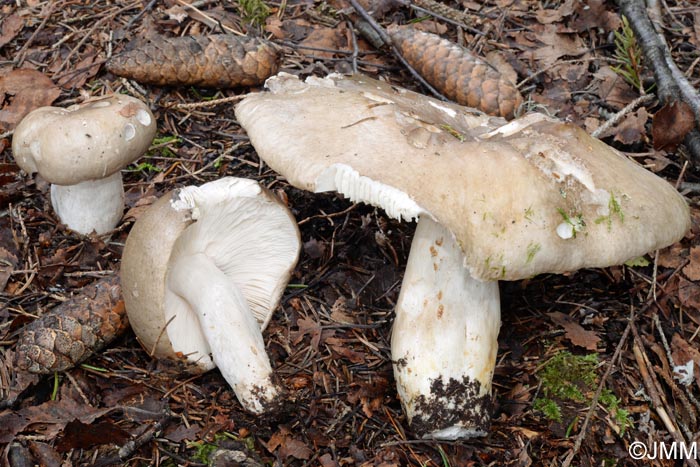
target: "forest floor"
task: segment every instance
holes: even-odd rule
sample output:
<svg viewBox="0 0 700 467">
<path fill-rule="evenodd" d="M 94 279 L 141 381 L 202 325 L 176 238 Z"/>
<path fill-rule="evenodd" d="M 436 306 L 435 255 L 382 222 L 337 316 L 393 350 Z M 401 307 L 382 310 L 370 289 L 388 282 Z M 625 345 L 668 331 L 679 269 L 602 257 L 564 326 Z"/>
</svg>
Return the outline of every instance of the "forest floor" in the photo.
<svg viewBox="0 0 700 467">
<path fill-rule="evenodd" d="M 178 187 L 201 184 L 227 175 L 254 178 L 286 199 L 300 226 L 303 250 L 290 285 L 265 334 L 268 353 L 287 391 L 288 410 L 269 418 L 245 414 L 218 371 L 192 376 L 147 356 L 130 330 L 79 367 L 42 378 L 0 414 L 1 461 L 17 466 L 154 465 L 233 465 L 234 452 L 248 458 L 239 465 L 312 466 L 576 466 L 682 465 L 679 459 L 635 460 L 629 448 L 642 443 L 652 453 L 659 443 L 694 442 L 700 429 L 700 247 L 696 246 L 700 225 L 700 173 L 687 160 L 682 146 L 672 152 L 652 148 L 651 119 L 660 106 L 652 97 L 601 135 L 602 139 L 679 188 L 690 204 L 693 227 L 681 242 L 626 265 L 501 283 L 503 314 L 493 392 L 493 422 L 488 437 L 461 442 L 416 440 L 406 423 L 395 389 L 389 347 L 393 312 L 415 224 L 393 221 L 381 210 L 330 194 L 314 195 L 290 187 L 260 161 L 235 119 L 232 103 L 206 105 L 208 101 L 257 89 L 216 90 L 142 85 L 107 73 L 101 63 L 133 39 L 217 33 L 221 29 L 266 35 L 285 49 L 281 70 L 304 76 L 353 71 L 353 59 L 359 72 L 425 93 L 388 50 L 377 50 L 352 28 L 353 13 L 343 0 L 265 2 L 263 9 L 253 1 L 198 1 L 192 9 L 182 0 L 0 1 L 0 264 L 12 266 L 0 270 L 0 343 L 4 356 L 12 349 L 20 328 L 98 278 L 118 271 L 124 243 L 132 224 L 153 200 Z M 383 25 L 409 23 L 461 43 L 479 55 L 486 56 L 518 84 L 528 108 L 569 120 L 591 132 L 640 95 L 613 67 L 630 65 L 653 95 L 653 78 L 648 69 L 630 62 L 614 37 L 624 27 L 614 3 L 605 1 L 462 0 L 442 3 L 465 13 L 466 28 L 389 0 L 373 2 L 374 17 Z M 109 93 L 129 93 L 147 102 L 158 120 L 157 139 L 147 155 L 123 171 L 127 201 L 126 217 L 109 237 L 78 236 L 61 225 L 50 208 L 48 184 L 39 177 L 24 175 L 12 160 L 11 131 L 23 114 L 40 105 L 66 106 Z M 678 65 L 697 89 L 699 83 L 700 9 L 693 0 L 661 1 L 666 37 Z M 16 371 L 7 358 L 2 359 L 0 382 L 6 387 Z"/>
</svg>

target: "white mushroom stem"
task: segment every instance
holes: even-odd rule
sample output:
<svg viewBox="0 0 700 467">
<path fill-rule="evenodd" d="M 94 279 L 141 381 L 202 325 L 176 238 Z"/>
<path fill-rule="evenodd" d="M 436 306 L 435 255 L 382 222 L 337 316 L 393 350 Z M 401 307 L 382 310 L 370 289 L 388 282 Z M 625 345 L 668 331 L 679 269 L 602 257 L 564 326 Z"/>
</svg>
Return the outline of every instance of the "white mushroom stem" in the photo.
<svg viewBox="0 0 700 467">
<path fill-rule="evenodd" d="M 174 261 L 168 275 L 167 284 L 171 292 L 186 302 L 199 319 L 200 328 L 211 350 L 212 358 L 222 375 L 233 389 L 238 399 L 245 409 L 253 413 L 261 413 L 269 409 L 279 395 L 279 389 L 272 379 L 272 369 L 266 353 L 260 327 L 252 313 L 242 293 L 208 256 L 202 253 L 198 253 L 180 257 Z M 174 348 L 177 351 L 187 350 Z"/>
<path fill-rule="evenodd" d="M 490 392 L 497 351 L 497 338 L 500 326 L 500 301 L 497 281 L 482 282 L 473 278 L 464 264 L 462 251 L 450 232 L 427 216 L 421 216 L 416 229 L 396 309 L 396 317 L 392 333 L 391 350 L 398 390 L 408 420 L 415 433 L 426 438 L 447 439 L 459 439 L 485 435 L 489 426 L 491 401 Z"/>
<path fill-rule="evenodd" d="M 117 225 L 123 214 L 124 204 L 124 193 L 121 175 L 119 171 L 103 179 L 85 181 L 74 185 L 66 186 L 51 184 L 51 201 L 54 209 L 61 221 L 69 228 L 81 234 L 88 235 L 94 230 L 97 234 L 103 234 L 109 232 Z"/>
</svg>

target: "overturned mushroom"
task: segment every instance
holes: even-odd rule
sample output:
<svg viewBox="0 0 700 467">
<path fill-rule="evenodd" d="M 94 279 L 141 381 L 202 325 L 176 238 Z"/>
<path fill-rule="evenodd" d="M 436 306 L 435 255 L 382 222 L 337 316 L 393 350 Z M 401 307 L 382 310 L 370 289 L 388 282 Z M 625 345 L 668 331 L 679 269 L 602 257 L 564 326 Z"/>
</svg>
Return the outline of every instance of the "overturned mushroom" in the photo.
<svg viewBox="0 0 700 467">
<path fill-rule="evenodd" d="M 233 389 L 244 408 L 257 414 L 275 407 L 281 390 L 274 380 L 271 366 L 266 354 L 262 333 L 279 301 L 297 260 L 300 244 L 296 223 L 290 213 L 275 197 L 251 180 L 228 177 L 201 185 L 185 187 L 161 198 L 140 217 L 132 229 L 126 243 L 122 260 L 121 277 L 125 304 L 130 323 L 144 349 L 155 357 L 185 361 L 194 371 L 205 371 L 217 367 Z"/>
<path fill-rule="evenodd" d="M 43 107 L 30 112 L 19 124 L 15 130 L 12 143 L 13 154 L 18 165 L 29 174 L 37 172 L 51 184 L 51 198 L 52 206 L 63 223 L 78 233 L 89 234 L 94 230 L 97 234 L 103 234 L 113 229 L 122 217 L 124 206 L 124 194 L 120 170 L 141 156 L 149 147 L 156 131 L 155 119 L 146 105 L 138 99 L 124 95 L 115 95 L 66 108 Z"/>
<path fill-rule="evenodd" d="M 392 337 L 392 356 L 399 394 L 409 422 L 418 436 L 453 439 L 484 435 L 489 427 L 491 382 L 495 363 L 500 314 L 497 280 L 520 280 L 544 272 L 562 273 L 582 268 L 614 265 L 679 240 L 690 226 L 687 204 L 673 187 L 575 126 L 534 113 L 508 123 L 501 119 L 487 117 L 469 108 L 448 104 L 364 77 L 309 78 L 305 83 L 290 75 L 281 74 L 267 81 L 270 92 L 251 95 L 236 106 L 236 115 L 261 158 L 296 187 L 317 192 L 338 191 L 353 200 L 381 207 L 393 218 L 418 220 L 398 302 Z"/>
</svg>

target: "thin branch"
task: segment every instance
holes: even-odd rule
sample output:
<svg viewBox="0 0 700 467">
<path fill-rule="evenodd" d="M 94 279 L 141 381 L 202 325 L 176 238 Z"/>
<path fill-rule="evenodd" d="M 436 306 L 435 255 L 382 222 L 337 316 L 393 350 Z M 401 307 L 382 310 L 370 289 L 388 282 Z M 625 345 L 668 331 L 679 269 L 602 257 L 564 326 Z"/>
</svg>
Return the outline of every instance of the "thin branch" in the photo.
<svg viewBox="0 0 700 467">
<path fill-rule="evenodd" d="M 696 120 L 700 121 L 700 99 L 685 78 L 682 73 L 674 73 L 670 65 L 673 61 L 670 51 L 664 39 L 655 29 L 647 13 L 643 0 L 617 0 L 622 14 L 627 17 L 646 59 L 654 74 L 659 98 L 663 105 L 682 100 L 688 102 L 696 116 Z M 697 129 L 693 129 L 685 136 L 684 143 L 688 149 L 692 161 L 696 166 L 700 166 L 700 133 Z"/>
<path fill-rule="evenodd" d="M 398 50 L 393 44 L 390 38 L 386 32 L 362 6 L 355 0 L 349 0 L 355 10 L 377 33 L 383 42 L 391 47 L 393 53 L 413 76 L 418 81 L 437 98 L 444 101 L 448 101 L 449 100 L 432 86 L 409 64 Z"/>
</svg>

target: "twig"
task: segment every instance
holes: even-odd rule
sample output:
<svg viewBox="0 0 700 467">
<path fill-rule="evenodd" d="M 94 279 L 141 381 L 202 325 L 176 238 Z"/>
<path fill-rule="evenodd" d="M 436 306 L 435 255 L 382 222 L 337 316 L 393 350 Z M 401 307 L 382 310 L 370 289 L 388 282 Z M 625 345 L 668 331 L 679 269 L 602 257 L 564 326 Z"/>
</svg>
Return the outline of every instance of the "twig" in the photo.
<svg viewBox="0 0 700 467">
<path fill-rule="evenodd" d="M 464 29 L 478 36 L 483 36 L 487 35 L 484 31 L 474 28 L 468 25 L 469 19 L 467 15 L 460 11 L 447 6 L 442 3 L 431 0 L 420 0 L 413 2 L 405 0 L 401 3 L 418 12 L 430 15 L 445 22 Z"/>
<path fill-rule="evenodd" d="M 390 38 L 386 32 L 367 12 L 356 0 L 350 0 L 350 2 L 358 14 L 366 21 L 370 24 L 384 42 L 390 46 L 394 54 L 412 75 L 427 89 L 437 98 L 443 101 L 447 101 L 449 100 L 432 86 L 424 80 L 424 78 L 408 63 L 403 56 L 393 44 Z"/>
<path fill-rule="evenodd" d="M 135 451 L 148 442 L 155 438 L 156 435 L 162 431 L 166 422 L 174 417 L 167 415 L 162 419 L 157 421 L 140 435 L 133 440 L 129 441 L 123 446 L 113 455 L 102 459 L 95 464 L 95 467 L 105 467 L 117 464 L 122 465 L 125 460 L 131 456 L 132 456 Z"/>
<path fill-rule="evenodd" d="M 659 99 L 663 105 L 678 101 L 686 101 L 692 108 L 697 120 L 700 120 L 700 98 L 687 81 L 682 73 L 673 73 L 671 65 L 673 60 L 665 40 L 655 30 L 645 8 L 643 0 L 617 0 L 621 13 L 627 17 L 643 52 L 654 73 Z M 693 129 L 685 136 L 684 143 L 690 154 L 691 159 L 696 166 L 700 166 L 700 133 L 697 129 Z"/>
<path fill-rule="evenodd" d="M 143 17 L 145 13 L 151 10 L 154 6 L 157 0 L 150 0 L 148 4 L 136 15 L 130 19 L 125 28 L 126 31 L 130 30 L 134 23 L 138 21 L 142 17 Z"/>
<path fill-rule="evenodd" d="M 643 342 L 638 333 L 636 326 L 632 325 L 632 331 L 634 335 L 633 346 L 633 352 L 645 387 L 654 409 L 669 433 L 677 444 L 684 444 L 686 441 L 677 428 L 672 418 L 661 399 L 652 375 L 649 371 L 650 364 L 648 362 L 646 354 L 643 350 L 644 346 Z M 696 460 L 688 458 L 686 461 L 688 466 L 695 467 L 700 467 Z"/>
<path fill-rule="evenodd" d="M 34 40 L 42 29 L 45 27 L 53 12 L 57 7 L 60 7 L 63 1 L 58 2 L 51 2 L 43 8 L 42 13 L 45 17 L 39 25 L 17 53 L 15 61 L 15 67 L 20 68 L 24 61 L 25 57 L 25 53 Z"/>
<path fill-rule="evenodd" d="M 192 109 L 212 107 L 218 105 L 237 101 L 246 98 L 249 94 L 243 94 L 241 95 L 236 95 L 223 98 L 216 99 L 205 101 L 189 103 L 185 103 L 169 104 L 164 105 L 165 108 L 186 109 Z"/>
<path fill-rule="evenodd" d="M 602 134 L 604 137 L 607 131 L 617 124 L 628 114 L 634 110 L 639 106 L 649 103 L 654 99 L 653 95 L 648 94 L 638 97 L 610 118 L 601 126 L 591 133 L 591 137 L 600 138 Z"/>
<path fill-rule="evenodd" d="M 569 467 L 573 459 L 577 454 L 587 434 L 588 426 L 593 415 L 597 410 L 598 406 L 598 402 L 606 383 L 606 381 L 617 361 L 626 342 L 632 327 L 635 317 L 634 310 L 630 316 L 626 327 L 617 345 L 614 353 L 610 361 L 594 395 L 590 406 L 574 444 L 560 467 Z"/>
<path fill-rule="evenodd" d="M 350 32 L 352 45 L 353 49 L 351 57 L 351 62 L 352 70 L 354 74 L 358 73 L 358 57 L 359 51 L 358 47 L 357 38 L 355 32 L 350 20 L 347 20 L 348 28 Z"/>
</svg>

